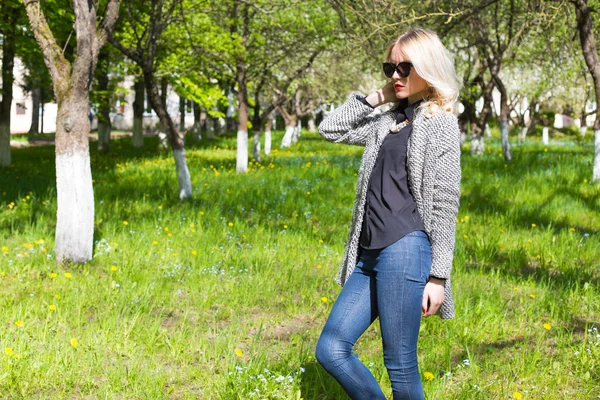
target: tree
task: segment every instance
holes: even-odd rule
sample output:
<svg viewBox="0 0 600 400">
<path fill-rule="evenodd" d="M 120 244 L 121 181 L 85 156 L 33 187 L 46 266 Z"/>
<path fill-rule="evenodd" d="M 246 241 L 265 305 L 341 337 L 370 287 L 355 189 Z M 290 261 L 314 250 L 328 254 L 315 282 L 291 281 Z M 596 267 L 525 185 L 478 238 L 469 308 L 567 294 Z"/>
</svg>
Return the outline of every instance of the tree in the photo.
<svg viewBox="0 0 600 400">
<path fill-rule="evenodd" d="M 182 5 L 183 0 L 138 0 L 124 0 L 125 5 L 122 17 L 123 31 L 117 35 L 109 34 L 108 41 L 126 56 L 137 64 L 142 72 L 147 95 L 151 106 L 157 114 L 166 132 L 169 143 L 173 151 L 179 187 L 179 198 L 183 200 L 192 197 L 192 188 L 191 179 L 186 159 L 183 136 L 179 134 L 171 117 L 167 112 L 166 104 L 159 91 L 159 85 L 162 86 L 162 96 L 166 96 L 168 80 L 163 76 L 158 79 L 157 72 L 162 53 L 166 51 L 164 47 L 163 36 L 168 28 L 176 25 L 183 20 L 177 11 Z"/>
<path fill-rule="evenodd" d="M 580 42 L 584 58 L 588 69 L 593 79 L 596 107 L 595 123 L 593 128 L 595 132 L 595 151 L 592 182 L 600 182 L 600 60 L 598 54 L 598 48 L 595 39 L 594 28 L 594 21 L 592 15 L 592 11 L 587 0 L 569 0 L 574 5 Z"/>
<path fill-rule="evenodd" d="M 7 166 L 11 164 L 11 156 L 10 141 L 11 109 L 13 97 L 13 86 L 14 78 L 13 71 L 16 49 L 17 33 L 19 29 L 18 25 L 22 12 L 20 5 L 13 0 L 2 0 L 2 6 L 0 26 L 2 35 L 2 100 L 0 103 L 0 166 Z"/>
<path fill-rule="evenodd" d="M 76 55 L 72 65 L 65 57 L 61 48 L 57 43 L 43 13 L 39 2 L 34 0 L 23 0 L 32 30 L 43 53 L 45 63 L 50 73 L 58 106 L 56 140 L 57 206 L 56 257 L 58 262 L 85 262 L 90 260 L 92 256 L 94 220 L 94 202 L 89 152 L 89 92 L 92 76 L 100 49 L 104 44 L 108 33 L 113 27 L 117 19 L 119 6 L 118 0 L 110 0 L 106 7 L 106 16 L 98 22 L 95 4 L 82 0 L 73 0 L 73 7 L 75 16 L 74 27 L 76 39 Z"/>
</svg>

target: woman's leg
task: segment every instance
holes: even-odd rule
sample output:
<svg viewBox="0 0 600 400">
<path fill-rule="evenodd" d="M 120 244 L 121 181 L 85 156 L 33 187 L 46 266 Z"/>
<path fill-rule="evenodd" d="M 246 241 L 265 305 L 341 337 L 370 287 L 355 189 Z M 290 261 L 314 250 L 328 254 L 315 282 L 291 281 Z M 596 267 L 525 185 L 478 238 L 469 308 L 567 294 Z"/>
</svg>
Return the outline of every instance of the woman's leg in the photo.
<svg viewBox="0 0 600 400">
<path fill-rule="evenodd" d="M 316 346 L 316 356 L 318 361 L 328 373 L 333 376 L 352 399 L 376 400 L 381 399 L 385 400 L 385 397 L 377 382 L 369 370 L 352 352 L 355 342 L 377 317 L 377 307 L 374 289 L 374 279 L 372 272 L 364 269 L 364 259 L 361 258 L 353 272 L 343 287 L 333 307 Z"/>
<path fill-rule="evenodd" d="M 423 231 L 415 231 L 405 236 L 398 241 L 382 250 L 375 267 L 377 300 L 382 336 L 384 355 L 384 362 L 391 381 L 394 400 L 421 400 L 425 398 L 419 373 L 416 351 L 421 318 L 421 310 L 423 291 L 430 272 L 431 262 L 431 247 L 428 239 Z"/>
</svg>

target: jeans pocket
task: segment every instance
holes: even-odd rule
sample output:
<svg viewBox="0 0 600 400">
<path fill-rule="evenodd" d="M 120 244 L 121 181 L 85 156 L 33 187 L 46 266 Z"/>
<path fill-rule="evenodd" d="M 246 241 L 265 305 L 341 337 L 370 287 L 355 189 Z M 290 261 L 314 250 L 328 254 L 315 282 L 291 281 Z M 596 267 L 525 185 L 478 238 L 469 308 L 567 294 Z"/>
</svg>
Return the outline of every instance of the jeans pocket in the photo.
<svg viewBox="0 0 600 400">
<path fill-rule="evenodd" d="M 430 272 L 432 263 L 432 253 L 430 245 L 420 245 L 420 263 L 421 277 L 425 283 L 429 277 Z"/>
</svg>

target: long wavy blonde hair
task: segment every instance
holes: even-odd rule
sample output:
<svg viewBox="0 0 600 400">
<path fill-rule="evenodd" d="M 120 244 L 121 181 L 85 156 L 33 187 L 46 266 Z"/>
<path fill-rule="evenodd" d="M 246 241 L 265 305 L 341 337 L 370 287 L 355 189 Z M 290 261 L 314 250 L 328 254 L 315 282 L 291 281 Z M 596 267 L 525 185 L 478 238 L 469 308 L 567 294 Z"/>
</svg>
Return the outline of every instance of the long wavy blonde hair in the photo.
<svg viewBox="0 0 600 400">
<path fill-rule="evenodd" d="M 456 103 L 459 92 L 459 82 L 451 55 L 434 31 L 424 28 L 416 27 L 402 34 L 388 46 L 386 53 L 386 61 L 390 61 L 391 55 L 396 45 L 403 56 L 411 62 L 416 72 L 428 83 L 429 91 L 424 98 L 420 107 L 429 116 L 441 111 L 452 113 L 456 113 Z"/>
</svg>

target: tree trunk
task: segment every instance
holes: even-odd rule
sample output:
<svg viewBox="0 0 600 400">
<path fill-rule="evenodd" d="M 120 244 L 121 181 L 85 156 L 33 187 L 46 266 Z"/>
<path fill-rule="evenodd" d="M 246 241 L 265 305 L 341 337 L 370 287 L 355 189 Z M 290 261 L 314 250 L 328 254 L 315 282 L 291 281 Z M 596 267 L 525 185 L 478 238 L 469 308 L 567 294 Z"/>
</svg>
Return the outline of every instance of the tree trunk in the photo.
<svg viewBox="0 0 600 400">
<path fill-rule="evenodd" d="M 238 85 L 238 119 L 237 142 L 237 147 L 236 168 L 237 172 L 246 172 L 248 165 L 248 104 L 247 87 L 246 64 L 244 57 L 240 55 L 237 61 L 236 70 L 236 77 Z M 248 5 L 245 3 L 243 13 L 243 30 L 241 44 L 245 48 L 249 32 L 249 22 Z"/>
<path fill-rule="evenodd" d="M 292 143 L 297 143 L 301 134 L 302 125 L 301 124 L 301 119 L 299 118 L 298 117 L 296 127 L 292 135 Z"/>
<path fill-rule="evenodd" d="M 272 112 L 268 114 L 267 119 L 265 125 L 265 140 L 264 151 L 267 156 L 270 155 L 272 142 L 271 131 L 273 124 L 274 116 L 274 112 Z"/>
<path fill-rule="evenodd" d="M 290 147 L 297 128 L 297 121 L 295 115 L 290 115 L 285 121 L 285 125 L 286 125 L 284 137 L 283 137 L 280 148 L 285 148 Z"/>
<path fill-rule="evenodd" d="M 593 176 L 592 181 L 595 182 L 599 182 L 600 180 L 600 129 L 596 129 L 595 132 L 595 152 L 594 159 Z M 598 118 L 595 123 L 598 124 Z"/>
<path fill-rule="evenodd" d="M 546 126 L 544 126 L 542 132 L 542 140 L 544 145 L 548 145 L 549 143 L 549 128 Z"/>
<path fill-rule="evenodd" d="M 492 92 L 494 85 L 494 81 L 491 79 L 485 83 L 482 89 L 482 96 L 484 100 L 484 104 L 481 112 L 475 124 L 471 124 L 471 154 L 475 156 L 484 154 L 485 147 L 484 144 L 484 137 L 483 137 L 488 120 L 492 113 L 491 105 L 492 103 Z"/>
<path fill-rule="evenodd" d="M 217 118 L 211 116 L 207 114 L 206 125 L 206 129 L 207 139 L 210 140 L 214 140 L 216 127 L 217 123 Z"/>
<path fill-rule="evenodd" d="M 594 22 L 592 18 L 591 11 L 586 0 L 570 0 L 575 5 L 577 21 L 577 27 L 585 61 L 589 71 L 592 76 L 595 92 L 596 112 L 596 117 L 594 125 L 595 137 L 595 150 L 593 175 L 592 182 L 600 182 L 600 60 L 598 55 L 594 32 Z"/>
<path fill-rule="evenodd" d="M 231 132 L 235 130 L 234 111 L 234 95 L 233 91 L 231 87 L 228 87 L 228 96 L 227 94 L 228 104 L 226 114 L 226 132 Z"/>
<path fill-rule="evenodd" d="M 7 166 L 11 165 L 11 149 L 10 145 L 11 133 L 10 129 L 11 121 L 11 109 L 13 97 L 13 88 L 14 76 L 13 72 L 15 52 L 15 43 L 16 39 L 15 30 L 16 21 L 18 17 L 19 8 L 9 6 L 3 3 L 2 8 L 3 20 L 2 22 L 4 26 L 2 34 L 3 38 L 2 55 L 2 101 L 0 104 L 0 166 Z"/>
<path fill-rule="evenodd" d="M 315 116 L 312 112 L 308 120 L 308 131 L 312 133 L 315 133 L 316 131 Z"/>
<path fill-rule="evenodd" d="M 106 153 L 109 151 L 111 130 L 110 111 L 110 95 L 108 94 L 109 88 L 109 79 L 108 75 L 109 65 L 108 52 L 101 49 L 98 59 L 97 69 L 98 87 L 100 94 L 98 121 L 98 140 L 97 144 L 98 152 L 102 153 Z"/>
<path fill-rule="evenodd" d="M 134 119 L 133 123 L 132 144 L 134 148 L 142 148 L 144 144 L 143 131 L 143 118 L 144 110 L 145 92 L 143 76 L 137 76 L 134 83 L 135 98 L 134 96 L 133 109 Z"/>
<path fill-rule="evenodd" d="M 181 132 L 185 132 L 185 121 L 186 103 L 186 99 L 180 96 L 179 99 L 179 131 Z"/>
<path fill-rule="evenodd" d="M 508 97 L 507 90 L 504 84 L 498 76 L 496 75 L 494 79 L 496 86 L 499 90 L 501 95 L 500 104 L 501 102 L 500 122 L 501 134 L 502 150 L 504 157 L 505 161 L 511 161 L 512 157 L 509 140 L 509 128 L 510 108 L 508 104 Z"/>
<path fill-rule="evenodd" d="M 89 138 L 90 124 L 88 116 L 89 110 L 89 93 L 74 93 L 72 92 L 62 99 L 57 95 L 58 107 L 56 129 L 56 163 L 57 197 L 56 258 L 59 263 L 70 261 L 77 263 L 84 263 L 92 259 L 94 223 L 94 197 L 89 152 Z"/>
<path fill-rule="evenodd" d="M 161 84 L 162 91 L 160 96 L 157 88 L 152 71 L 144 71 L 144 81 L 146 86 L 146 90 L 153 108 L 157 114 L 166 132 L 169 142 L 174 153 L 179 189 L 179 196 L 182 201 L 192 196 L 192 190 L 191 179 L 185 156 L 184 145 L 182 138 L 178 133 L 172 120 L 166 109 L 166 81 L 163 77 Z"/>
<path fill-rule="evenodd" d="M 32 98 L 32 120 L 28 134 L 28 140 L 31 142 L 33 139 L 33 135 L 39 134 L 39 122 L 40 114 L 41 92 L 41 88 L 34 88 L 31 90 Z"/>
<path fill-rule="evenodd" d="M 200 142 L 202 138 L 201 131 L 202 133 L 202 114 L 201 109 L 199 104 L 193 101 L 194 124 L 192 130 L 192 137 L 195 142 Z M 204 121 L 207 118 L 204 116 Z"/>
</svg>

